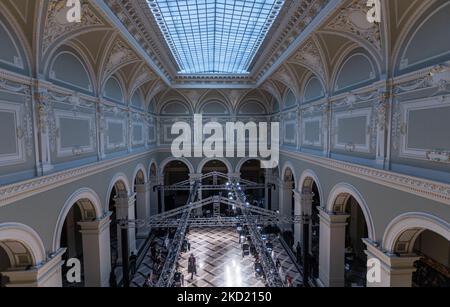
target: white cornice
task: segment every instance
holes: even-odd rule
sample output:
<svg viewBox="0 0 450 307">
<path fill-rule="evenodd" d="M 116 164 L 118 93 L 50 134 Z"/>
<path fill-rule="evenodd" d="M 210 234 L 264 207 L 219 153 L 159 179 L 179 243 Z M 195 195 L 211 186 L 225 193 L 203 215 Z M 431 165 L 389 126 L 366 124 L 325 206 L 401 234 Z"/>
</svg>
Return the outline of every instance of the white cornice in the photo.
<svg viewBox="0 0 450 307">
<path fill-rule="evenodd" d="M 147 156 L 156 151 L 153 149 L 151 150 L 128 156 L 95 163 L 80 167 L 59 172 L 41 177 L 34 178 L 29 180 L 5 186 L 0 187 L 0 207 L 2 207 L 12 203 L 55 188 L 71 183 L 107 170 Z"/>
<path fill-rule="evenodd" d="M 321 157 L 317 157 L 303 153 L 284 150 L 279 151 L 286 156 L 323 167 L 372 182 L 391 188 L 392 188 L 445 204 L 450 205 L 450 185 L 434 181 L 396 173 L 389 171 L 382 170 L 354 164 L 327 158 Z"/>
</svg>

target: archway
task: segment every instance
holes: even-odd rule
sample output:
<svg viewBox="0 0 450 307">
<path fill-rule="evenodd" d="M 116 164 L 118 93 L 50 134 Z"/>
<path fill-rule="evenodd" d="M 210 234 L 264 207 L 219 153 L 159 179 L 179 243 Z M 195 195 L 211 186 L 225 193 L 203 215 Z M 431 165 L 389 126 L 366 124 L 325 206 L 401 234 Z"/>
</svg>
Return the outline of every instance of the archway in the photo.
<svg viewBox="0 0 450 307">
<path fill-rule="evenodd" d="M 199 165 L 200 172 L 202 175 L 209 174 L 215 172 L 221 173 L 227 175 L 230 171 L 228 164 L 221 160 L 209 160 L 204 162 Z M 201 182 L 202 186 L 210 186 L 225 185 L 228 180 L 225 178 L 214 175 L 209 177 L 203 178 Z M 200 192 L 200 198 L 208 198 L 214 196 L 226 196 L 225 191 L 218 189 L 202 189 Z M 203 206 L 201 211 L 197 213 L 207 216 L 212 215 L 214 208 L 213 204 L 208 204 L 210 205 Z M 228 206 L 221 204 L 220 207 L 220 212 L 225 212 Z"/>
<path fill-rule="evenodd" d="M 398 257 L 407 258 L 416 255 L 419 259 L 412 264 L 412 275 L 409 280 L 405 280 L 404 286 L 423 287 L 450 287 L 450 228 L 448 223 L 436 217 L 423 213 L 410 213 L 398 217 L 391 222 L 386 231 L 383 241 L 383 246 L 389 251 Z"/>
<path fill-rule="evenodd" d="M 246 180 L 260 184 L 264 184 L 266 179 L 265 173 L 265 169 L 261 169 L 261 161 L 254 159 L 249 159 L 241 164 L 239 171 L 241 179 Z M 254 205 L 261 207 L 265 207 L 265 197 L 266 197 L 264 189 L 256 189 L 252 190 L 247 190 L 246 193 L 250 202 Z"/>
<path fill-rule="evenodd" d="M 359 192 L 353 186 L 343 183 L 334 187 L 329 196 L 327 208 L 327 212 L 320 212 L 321 216 L 320 226 L 319 277 L 322 281 L 325 275 L 327 280 L 326 285 L 331 286 L 340 286 L 357 287 L 366 286 L 367 266 L 367 256 L 365 252 L 366 248 L 363 239 L 375 240 L 374 235 L 375 233 L 371 216 L 367 204 Z M 328 264 L 324 263 L 327 258 L 331 259 Z"/>
<path fill-rule="evenodd" d="M 118 226 L 118 220 L 123 219 L 134 219 L 134 216 L 130 216 L 129 208 L 130 204 L 129 186 L 127 178 L 122 174 L 117 174 L 111 182 L 108 194 L 108 209 L 111 214 L 110 234 L 111 264 L 113 270 L 116 270 L 121 263 L 122 258 L 121 251 L 121 230 Z M 129 230 L 129 235 L 130 252 L 135 250 L 135 232 L 131 227 Z M 131 213 L 135 214 L 134 208 Z M 134 195 L 132 199 L 134 206 Z M 133 236 L 130 236 L 131 232 Z"/>
<path fill-rule="evenodd" d="M 95 192 L 86 188 L 77 191 L 67 200 L 59 216 L 55 231 L 54 242 L 54 250 L 57 251 L 61 248 L 67 249 L 63 256 L 63 260 L 67 263 L 69 259 L 78 259 L 84 269 L 81 273 L 81 283 L 71 283 L 65 278 L 67 271 L 71 268 L 63 265 L 62 274 L 63 286 L 67 287 L 90 286 L 100 286 L 105 285 L 110 268 L 109 260 L 105 261 L 104 257 L 109 258 L 110 254 L 109 246 L 110 240 L 107 228 L 102 226 L 109 224 L 109 215 L 104 215 L 99 198 Z"/>
<path fill-rule="evenodd" d="M 217 160 L 210 160 L 205 163 L 199 172 L 203 175 L 208 174 L 213 172 L 217 172 L 226 175 L 230 172 L 227 166 L 224 162 Z M 202 179 L 202 185 L 224 185 L 227 181 L 227 179 L 220 177 L 213 176 Z M 202 198 L 207 198 L 216 195 L 220 195 L 223 191 L 219 190 L 202 190 Z"/>
<path fill-rule="evenodd" d="M 158 214 L 159 201 L 158 194 L 158 189 L 156 189 L 156 187 L 159 183 L 158 170 L 157 165 L 153 160 L 150 165 L 149 175 L 149 179 L 150 185 L 149 184 L 150 194 L 150 213 L 149 211 L 150 216 L 152 216 Z"/>
<path fill-rule="evenodd" d="M 146 184 L 147 183 L 147 179 L 146 175 L 145 170 L 142 166 L 138 166 L 136 169 L 133 182 L 133 192 L 135 193 L 134 214 L 136 219 L 147 220 L 150 215 L 149 210 L 150 210 L 149 205 L 150 196 L 149 194 L 149 190 Z M 135 227 L 135 234 L 138 238 L 138 232 L 141 231 L 141 235 L 144 236 L 143 229 L 138 229 L 140 228 Z"/>
<path fill-rule="evenodd" d="M 7 286 L 11 283 L 18 284 L 29 282 L 37 283 L 37 280 L 29 281 L 23 280 L 24 276 L 21 276 L 22 280 L 14 280 L 15 278 L 11 275 L 17 272 L 23 272 L 39 266 L 46 260 L 46 253 L 42 242 L 38 234 L 28 226 L 16 223 L 5 223 L 0 225 L 0 287 Z M 60 277 L 58 277 L 58 283 L 50 284 L 53 286 L 60 286 Z"/>
<path fill-rule="evenodd" d="M 296 184 L 296 180 L 294 172 L 292 165 L 288 164 L 283 168 L 282 177 L 282 181 L 280 189 L 280 215 L 286 218 L 291 218 L 295 216 L 295 196 L 294 192 Z M 295 223 L 285 223 L 281 225 L 282 229 L 283 237 L 289 247 L 293 248 L 295 241 L 294 235 L 295 231 Z"/>
<path fill-rule="evenodd" d="M 318 178 L 313 171 L 307 170 L 302 175 L 300 180 L 301 204 L 302 209 L 301 212 L 309 217 L 303 221 L 309 223 L 302 226 L 300 230 L 302 235 L 300 239 L 302 242 L 303 254 L 302 258 L 305 266 L 308 266 L 305 271 L 306 277 L 314 282 L 319 276 L 319 252 L 320 230 L 320 214 L 318 209 L 321 205 L 321 200 L 322 190 L 319 184 Z M 304 249 L 306 244 L 307 250 Z M 297 254 L 300 250 L 296 250 Z"/>
<path fill-rule="evenodd" d="M 168 163 L 164 166 L 163 171 L 164 180 L 163 182 L 165 186 L 170 186 L 183 181 L 189 180 L 190 170 L 188 166 L 184 162 L 180 160 L 173 160 Z M 168 211 L 185 205 L 188 199 L 189 191 L 185 191 L 181 190 L 177 191 L 164 191 L 164 188 L 161 193 L 162 203 L 159 212 Z"/>
</svg>

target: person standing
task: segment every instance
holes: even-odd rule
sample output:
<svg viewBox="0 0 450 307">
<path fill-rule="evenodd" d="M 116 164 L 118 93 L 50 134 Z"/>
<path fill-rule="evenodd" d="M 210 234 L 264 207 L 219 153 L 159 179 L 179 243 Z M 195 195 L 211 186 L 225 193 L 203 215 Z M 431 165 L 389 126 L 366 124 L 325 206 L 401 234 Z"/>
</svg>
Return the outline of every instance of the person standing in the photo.
<svg viewBox="0 0 450 307">
<path fill-rule="evenodd" d="M 111 273 L 110 271 L 110 276 L 109 281 L 111 289 L 112 288 L 117 288 L 117 281 L 115 272 L 115 268 L 112 268 Z"/>
<path fill-rule="evenodd" d="M 301 249 L 300 242 L 297 242 L 296 250 L 297 262 L 299 265 L 301 262 Z"/>
<path fill-rule="evenodd" d="M 134 252 L 132 252 L 129 258 L 130 266 L 131 275 L 134 275 L 136 272 L 136 267 L 137 257 Z"/>
<path fill-rule="evenodd" d="M 191 280 L 193 280 L 194 273 L 196 275 L 197 275 L 196 266 L 196 259 L 193 254 L 191 254 L 188 260 L 188 273 L 192 274 L 191 275 Z"/>
</svg>

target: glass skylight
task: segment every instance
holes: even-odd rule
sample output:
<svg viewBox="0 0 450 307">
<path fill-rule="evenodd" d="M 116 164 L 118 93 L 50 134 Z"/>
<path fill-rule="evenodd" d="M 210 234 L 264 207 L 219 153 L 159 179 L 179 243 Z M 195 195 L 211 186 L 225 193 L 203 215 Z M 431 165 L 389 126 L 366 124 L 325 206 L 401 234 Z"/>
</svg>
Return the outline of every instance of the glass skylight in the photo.
<svg viewBox="0 0 450 307">
<path fill-rule="evenodd" d="M 147 0 L 149 6 L 180 68 L 179 74 L 246 74 L 253 59 L 278 15 L 283 5 L 286 0 Z"/>
</svg>

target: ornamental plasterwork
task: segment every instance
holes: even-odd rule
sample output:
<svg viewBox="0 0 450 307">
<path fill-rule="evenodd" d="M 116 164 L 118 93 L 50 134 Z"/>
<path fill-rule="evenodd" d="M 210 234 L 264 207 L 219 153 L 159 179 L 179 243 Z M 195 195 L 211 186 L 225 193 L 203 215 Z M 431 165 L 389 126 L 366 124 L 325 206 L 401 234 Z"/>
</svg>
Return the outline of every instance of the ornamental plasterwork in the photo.
<svg viewBox="0 0 450 307">
<path fill-rule="evenodd" d="M 155 79 L 155 75 L 145 66 L 142 66 L 136 75 L 135 82 L 134 80 L 135 87 L 136 87 L 148 81 Z"/>
<path fill-rule="evenodd" d="M 86 99 L 81 98 L 79 93 L 75 92 L 74 94 L 67 95 L 63 95 L 50 91 L 49 90 L 48 95 L 49 99 L 51 99 L 59 103 L 67 104 L 67 105 L 71 106 L 74 111 L 76 111 L 78 107 L 82 107 L 93 108 L 95 107 L 95 102 L 86 100 Z"/>
<path fill-rule="evenodd" d="M 269 92 L 272 96 L 276 98 L 279 103 L 283 102 L 282 101 L 281 95 L 280 95 L 278 90 L 271 81 L 267 81 L 262 84 L 261 88 Z"/>
<path fill-rule="evenodd" d="M 352 34 L 369 43 L 377 50 L 381 53 L 381 37 L 379 24 L 375 23 L 369 23 L 367 19 L 367 1 L 363 0 L 356 0 L 347 7 L 341 10 L 337 16 L 326 26 L 326 29 L 347 32 Z"/>
<path fill-rule="evenodd" d="M 397 94 L 407 93 L 416 90 L 429 88 L 431 85 L 431 79 L 430 75 L 426 75 L 416 79 L 398 84 L 394 86 L 394 93 Z"/>
<path fill-rule="evenodd" d="M 107 63 L 105 67 L 104 76 L 108 76 L 118 67 L 126 63 L 134 61 L 138 59 L 135 53 L 128 47 L 126 43 L 119 39 L 116 39 L 111 49 Z"/>
<path fill-rule="evenodd" d="M 227 90 L 225 94 L 233 107 L 236 107 L 241 101 L 249 92 L 249 90 Z"/>
<path fill-rule="evenodd" d="M 66 15 L 69 9 L 66 5 L 66 1 L 55 0 L 51 0 L 47 9 L 48 14 L 46 19 L 46 23 L 44 32 L 42 49 L 44 54 L 52 43 L 64 35 L 72 31 L 94 26 L 100 26 L 104 25 L 103 23 L 94 13 L 87 2 L 82 3 L 81 22 L 68 22 Z"/>
<path fill-rule="evenodd" d="M 192 105 L 195 106 L 197 105 L 201 98 L 205 93 L 205 91 L 203 90 L 198 89 L 196 90 L 184 90 L 179 92 L 181 92 L 183 96 L 187 97 L 187 98 Z"/>
<path fill-rule="evenodd" d="M 32 107 L 32 102 L 30 97 L 27 97 L 26 100 L 25 105 L 25 109 L 23 118 L 22 129 L 22 135 L 25 139 L 25 144 L 27 156 L 30 157 L 33 155 L 34 144 L 33 123 L 32 116 L 33 112 Z"/>
<path fill-rule="evenodd" d="M 292 90 L 293 90 L 297 97 L 297 88 L 296 83 L 293 79 L 290 72 L 289 73 L 288 69 L 284 66 L 278 70 L 274 75 L 273 78 L 278 80 L 285 84 L 286 85 Z"/>
<path fill-rule="evenodd" d="M 50 150 L 55 153 L 56 149 L 56 141 L 57 135 L 56 118 L 55 118 L 53 102 L 49 95 L 47 89 L 39 89 L 35 96 L 37 103 L 39 120 L 38 121 L 38 126 L 41 132 L 47 134 L 49 138 Z"/>
<path fill-rule="evenodd" d="M 27 85 L 22 84 L 12 81 L 2 78 L 0 78 L 0 89 L 2 89 L 11 92 L 27 95 L 29 96 L 30 94 L 30 87 Z"/>
<path fill-rule="evenodd" d="M 322 80 L 326 80 L 325 75 L 325 71 L 319 50 L 316 44 L 313 40 L 309 40 L 294 56 L 292 59 L 295 62 L 299 63 L 308 67 L 314 72 L 318 74 L 322 79 Z"/>
</svg>

